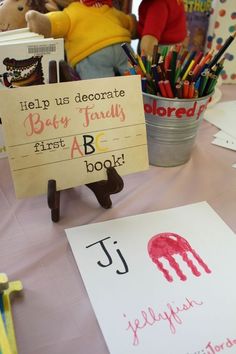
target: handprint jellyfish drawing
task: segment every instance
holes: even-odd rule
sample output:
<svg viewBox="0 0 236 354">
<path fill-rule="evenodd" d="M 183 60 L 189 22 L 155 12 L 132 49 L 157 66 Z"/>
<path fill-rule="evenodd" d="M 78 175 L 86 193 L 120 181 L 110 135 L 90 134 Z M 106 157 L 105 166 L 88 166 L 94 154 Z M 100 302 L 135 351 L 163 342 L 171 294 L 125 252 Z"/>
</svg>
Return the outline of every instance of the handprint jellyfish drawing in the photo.
<svg viewBox="0 0 236 354">
<path fill-rule="evenodd" d="M 177 234 L 168 232 L 164 232 L 156 235 L 151 238 L 148 243 L 148 252 L 151 259 L 156 265 L 158 269 L 162 272 L 167 281 L 172 282 L 173 278 L 165 267 L 161 261 L 162 256 L 169 262 L 171 269 L 174 269 L 180 280 L 185 281 L 187 278 L 185 274 L 181 270 L 179 265 L 174 257 L 176 255 L 180 255 L 184 261 L 188 266 L 191 270 L 192 274 L 198 277 L 202 274 L 200 272 L 189 257 L 190 253 L 198 263 L 204 270 L 207 273 L 211 273 L 211 271 L 201 258 L 185 239 Z"/>
</svg>

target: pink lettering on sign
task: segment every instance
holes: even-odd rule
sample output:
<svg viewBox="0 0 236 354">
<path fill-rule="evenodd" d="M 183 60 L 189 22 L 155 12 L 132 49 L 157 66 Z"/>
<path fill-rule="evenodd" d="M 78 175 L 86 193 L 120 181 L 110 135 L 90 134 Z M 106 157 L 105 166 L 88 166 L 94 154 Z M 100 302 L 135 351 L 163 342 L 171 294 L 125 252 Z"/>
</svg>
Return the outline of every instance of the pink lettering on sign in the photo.
<svg viewBox="0 0 236 354">
<path fill-rule="evenodd" d="M 204 269 L 206 273 L 211 273 L 211 271 L 201 258 L 184 238 L 174 233 L 167 232 L 165 233 L 161 233 L 154 236 L 149 240 L 148 245 L 148 252 L 151 259 L 156 264 L 158 269 L 162 272 L 167 281 L 172 282 L 173 279 L 168 270 L 164 266 L 161 260 L 162 256 L 168 261 L 172 269 L 174 269 L 179 278 L 183 281 L 187 279 L 186 275 L 181 270 L 179 265 L 175 259 L 173 255 L 180 255 L 184 261 L 188 266 L 191 270 L 193 275 L 200 276 L 201 274 L 190 258 L 188 257 L 188 253 L 192 255 L 197 261 L 200 266 Z"/>
<path fill-rule="evenodd" d="M 39 113 L 29 113 L 29 115 L 25 118 L 24 123 L 24 125 L 26 129 L 26 134 L 27 136 L 31 136 L 34 134 L 38 135 L 42 133 L 47 129 L 50 127 L 50 128 L 54 130 L 60 128 L 60 127 L 67 128 L 71 119 L 66 116 L 59 117 L 55 114 L 54 113 L 53 117 L 41 117 Z"/>
<path fill-rule="evenodd" d="M 153 325 L 159 322 L 167 322 L 171 333 L 174 334 L 176 333 L 176 325 L 180 325 L 184 322 L 181 318 L 181 313 L 185 312 L 195 307 L 203 305 L 203 301 L 197 301 L 186 298 L 185 302 L 181 305 L 177 306 L 169 303 L 167 303 L 166 309 L 160 312 L 156 311 L 151 307 L 149 307 L 145 310 L 140 310 L 140 318 L 135 318 L 133 321 L 129 320 L 128 325 L 126 329 L 127 331 L 131 331 L 132 335 L 132 342 L 134 346 L 138 345 L 140 341 L 139 336 L 139 332 L 144 329 Z M 127 318 L 126 314 L 123 314 L 124 318 Z"/>
<path fill-rule="evenodd" d="M 87 105 L 86 107 L 79 107 L 78 109 L 80 114 L 84 115 L 83 121 L 84 119 L 83 125 L 84 127 L 88 127 L 91 123 L 92 121 L 99 120 L 109 119 L 118 118 L 121 122 L 125 121 L 126 117 L 123 107 L 119 104 L 112 104 L 106 111 L 102 111 L 96 112 L 98 111 L 94 110 L 95 105 L 90 105 L 92 106 Z"/>
</svg>

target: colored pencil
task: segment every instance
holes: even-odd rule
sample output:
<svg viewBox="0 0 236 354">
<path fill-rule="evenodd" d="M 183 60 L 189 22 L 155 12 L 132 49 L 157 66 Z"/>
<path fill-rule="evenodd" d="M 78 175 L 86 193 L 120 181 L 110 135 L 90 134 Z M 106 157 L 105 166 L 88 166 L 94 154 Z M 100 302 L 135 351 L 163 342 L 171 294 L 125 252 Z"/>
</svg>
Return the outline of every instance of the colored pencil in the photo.
<svg viewBox="0 0 236 354">
<path fill-rule="evenodd" d="M 236 36 L 236 31 L 234 34 L 229 36 L 224 44 L 219 51 L 218 51 L 209 64 L 209 68 L 213 67 L 219 60 L 235 38 Z"/>
<path fill-rule="evenodd" d="M 214 56 L 214 50 L 210 50 L 205 54 L 201 51 L 188 51 L 183 46 L 177 45 L 170 47 L 163 47 L 161 51 L 157 44 L 153 49 L 152 56 L 145 56 L 142 52 L 141 56 L 135 54 L 125 42 L 122 47 L 126 53 L 130 64 L 129 71 L 124 75 L 137 74 L 141 75 L 142 83 L 142 90 L 148 93 L 170 98 L 179 97 L 177 98 L 193 99 L 197 97 L 202 97 L 211 94 L 214 90 L 217 80 L 223 69 L 225 58 L 221 58 L 222 55 L 236 37 L 236 32 L 228 38 L 218 53 Z"/>
</svg>

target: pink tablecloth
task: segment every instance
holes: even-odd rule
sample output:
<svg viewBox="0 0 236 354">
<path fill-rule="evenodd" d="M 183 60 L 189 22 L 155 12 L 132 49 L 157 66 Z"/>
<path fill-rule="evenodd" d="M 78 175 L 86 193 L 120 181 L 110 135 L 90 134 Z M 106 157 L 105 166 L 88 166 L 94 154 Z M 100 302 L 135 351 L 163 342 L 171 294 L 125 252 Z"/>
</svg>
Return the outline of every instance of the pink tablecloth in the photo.
<svg viewBox="0 0 236 354">
<path fill-rule="evenodd" d="M 123 177 L 125 185 L 122 192 L 112 197 L 113 207 L 108 210 L 101 209 L 92 192 L 84 186 L 61 192 L 61 219 L 59 223 L 51 222 L 46 196 L 17 200 L 15 198 L 11 176 L 7 159 L 0 160 L 0 272 L 6 272 L 10 280 L 20 279 L 23 283 L 24 289 L 23 296 L 13 301 L 13 307 L 16 335 L 20 354 L 107 354 L 108 350 L 99 327 L 64 232 L 65 228 L 131 215 L 174 207 L 206 200 L 236 233 L 236 169 L 231 167 L 236 161 L 235 152 L 211 144 L 216 128 L 203 120 L 198 134 L 196 146 L 189 162 L 181 166 L 171 168 L 151 167 L 148 171 Z M 222 100 L 236 100 L 236 85 L 222 87 L 223 94 Z"/>
</svg>

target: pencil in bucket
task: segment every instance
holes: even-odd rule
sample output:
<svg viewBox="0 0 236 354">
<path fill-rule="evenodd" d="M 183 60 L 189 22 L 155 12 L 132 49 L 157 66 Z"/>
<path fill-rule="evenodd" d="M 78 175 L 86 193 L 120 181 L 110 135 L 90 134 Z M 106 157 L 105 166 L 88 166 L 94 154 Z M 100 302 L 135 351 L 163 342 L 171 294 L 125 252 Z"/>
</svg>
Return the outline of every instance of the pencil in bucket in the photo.
<svg viewBox="0 0 236 354">
<path fill-rule="evenodd" d="M 225 59 L 223 55 L 236 36 L 236 32 L 230 36 L 215 55 L 213 50 L 206 53 L 193 51 L 189 51 L 181 45 L 175 45 L 171 47 L 162 47 L 154 46 L 152 56 L 139 55 L 134 53 L 125 43 L 121 45 L 128 57 L 130 64 L 130 70 L 125 75 L 139 74 L 141 78 L 147 132 L 147 136 L 150 164 L 161 166 L 176 166 L 184 163 L 189 160 L 204 113 L 212 97 L 217 80 L 223 69 Z"/>
</svg>

